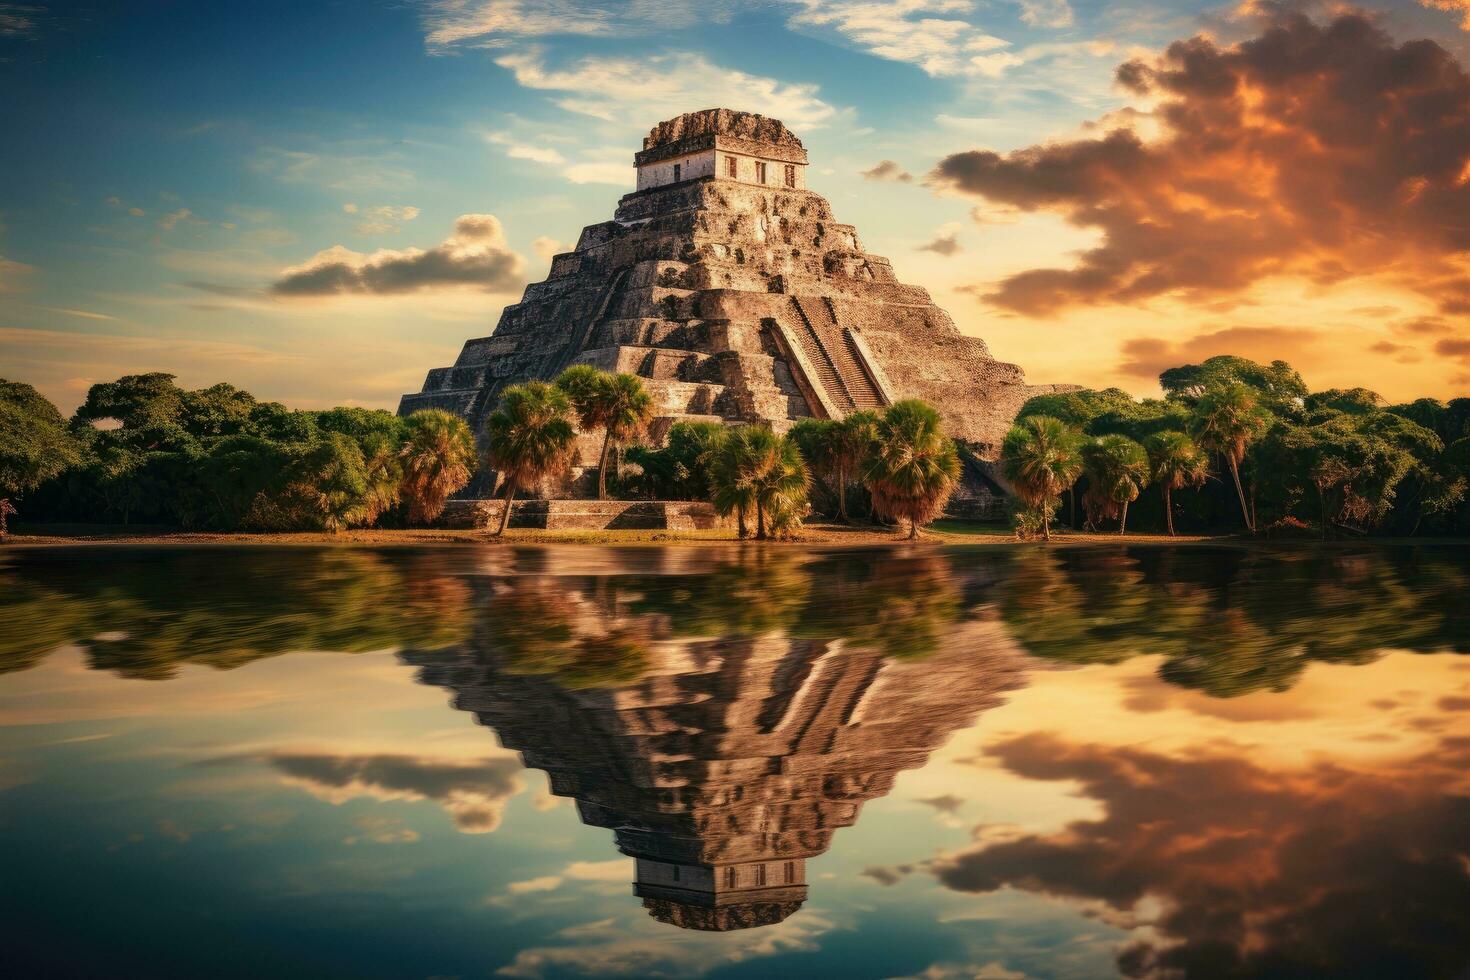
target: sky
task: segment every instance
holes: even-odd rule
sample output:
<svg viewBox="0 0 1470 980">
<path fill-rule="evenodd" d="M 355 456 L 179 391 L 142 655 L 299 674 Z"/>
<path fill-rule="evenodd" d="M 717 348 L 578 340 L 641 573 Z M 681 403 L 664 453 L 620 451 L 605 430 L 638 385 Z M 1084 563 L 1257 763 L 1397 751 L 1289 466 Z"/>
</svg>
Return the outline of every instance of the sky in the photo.
<svg viewBox="0 0 1470 980">
<path fill-rule="evenodd" d="M 69 413 L 93 383 L 147 370 L 171 371 L 189 388 L 227 381 L 294 407 L 390 407 L 480 335 L 587 225 L 607 220 L 635 179 L 631 156 L 657 121 L 718 105 L 780 117 L 809 148 L 811 184 L 904 281 L 926 287 L 961 327 L 1039 383 L 1069 382 L 1156 395 L 1159 370 L 1222 353 L 1291 361 L 1314 389 L 1366 385 L 1393 401 L 1470 394 L 1470 12 L 1467 0 L 1387 0 L 1369 5 L 1057 0 L 767 0 L 745 4 L 671 0 L 336 0 L 0 4 L 0 376 L 32 383 Z"/>
</svg>

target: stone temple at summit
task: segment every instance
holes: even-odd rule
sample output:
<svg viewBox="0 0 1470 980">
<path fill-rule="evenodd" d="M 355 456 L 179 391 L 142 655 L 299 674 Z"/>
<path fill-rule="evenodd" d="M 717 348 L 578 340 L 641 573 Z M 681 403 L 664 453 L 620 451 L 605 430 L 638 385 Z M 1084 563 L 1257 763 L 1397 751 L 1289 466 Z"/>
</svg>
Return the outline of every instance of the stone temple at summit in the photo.
<svg viewBox="0 0 1470 980">
<path fill-rule="evenodd" d="M 972 461 L 994 460 L 1003 434 L 1026 397 L 1055 388 L 1027 386 L 1019 367 L 992 359 L 983 340 L 963 335 L 923 288 L 899 282 L 888 260 L 865 251 L 854 227 L 837 221 L 828 200 L 808 188 L 808 155 L 799 138 L 776 119 L 722 108 L 685 114 L 654 126 L 635 157 L 637 189 L 621 198 L 612 220 L 585 227 L 574 251 L 555 256 L 547 280 L 528 286 L 520 302 L 506 307 L 492 335 L 467 341 L 454 365 L 430 371 L 422 391 L 402 398 L 400 415 L 428 407 L 463 415 L 480 434 L 504 387 L 530 379 L 549 379 L 576 362 L 639 375 L 659 406 L 650 437 L 656 441 L 679 419 L 772 424 L 778 430 L 803 417 L 838 418 L 849 412 L 917 396 L 936 406 Z M 596 464 L 596 448 L 588 439 L 573 478 Z M 577 494 L 586 482 L 561 488 Z"/>
</svg>

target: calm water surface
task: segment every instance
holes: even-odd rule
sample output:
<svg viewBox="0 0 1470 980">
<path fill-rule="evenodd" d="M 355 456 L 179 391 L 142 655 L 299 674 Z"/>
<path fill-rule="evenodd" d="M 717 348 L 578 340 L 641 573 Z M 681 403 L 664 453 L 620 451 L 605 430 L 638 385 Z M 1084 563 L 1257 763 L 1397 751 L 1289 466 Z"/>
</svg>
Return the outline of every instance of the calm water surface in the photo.
<svg viewBox="0 0 1470 980">
<path fill-rule="evenodd" d="M 3 976 L 726 977 L 1461 977 L 1470 963 L 1470 555 L 1453 547 L 1256 551 L 1204 548 L 993 549 L 941 552 L 592 548 L 321 549 L 135 548 L 5 551 L 0 561 L 0 968 Z"/>
</svg>

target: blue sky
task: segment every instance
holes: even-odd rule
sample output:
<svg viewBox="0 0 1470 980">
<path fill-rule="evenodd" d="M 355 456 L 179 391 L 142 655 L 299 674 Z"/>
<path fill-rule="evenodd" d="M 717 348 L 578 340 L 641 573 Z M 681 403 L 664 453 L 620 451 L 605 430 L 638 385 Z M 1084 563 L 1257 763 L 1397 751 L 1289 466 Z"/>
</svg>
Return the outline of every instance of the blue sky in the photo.
<svg viewBox="0 0 1470 980">
<path fill-rule="evenodd" d="M 1126 108 L 1149 109 L 1113 80 L 1123 61 L 1155 59 L 1170 42 L 1203 32 L 1222 49 L 1264 31 L 1262 8 L 1145 2 L 1124 5 L 1047 0 L 772 0 L 757 4 L 475 0 L 254 3 L 71 3 L 0 4 L 0 298 L 0 371 L 33 383 L 69 411 L 91 383 L 135 371 L 169 369 L 190 387 L 225 380 L 301 407 L 343 403 L 390 407 L 432 367 L 452 362 L 463 339 L 488 334 L 502 308 L 589 224 L 606 219 L 632 181 L 631 155 L 650 126 L 677 113 L 719 104 L 778 116 L 805 140 L 812 159 L 811 183 L 907 281 L 928 287 L 961 326 L 1038 380 L 1120 385 L 1147 394 L 1156 367 L 1228 350 L 1299 360 L 1313 385 L 1373 383 L 1391 397 L 1453 394 L 1470 382 L 1470 330 L 1441 287 L 1470 266 L 1470 251 L 1433 236 L 1414 245 L 1418 265 L 1385 278 L 1381 256 L 1345 249 L 1332 283 L 1302 271 L 1305 249 L 1256 262 L 1245 282 L 1190 284 L 1134 299 L 1082 298 L 1042 311 L 998 304 L 994 284 L 1034 269 L 1067 268 L 1109 232 L 1078 219 L 1079 206 L 1002 201 L 988 188 L 928 177 L 939 162 L 971 150 L 1007 152 L 1093 139 Z M 270 285 L 327 250 L 363 263 L 372 252 L 439 248 L 493 262 L 498 273 L 477 283 L 427 283 L 411 292 L 281 296 Z M 1434 0 L 1443 10 L 1404 0 L 1369 11 L 1393 43 L 1429 37 L 1462 66 L 1468 59 L 1463 0 Z M 494 215 L 472 236 L 454 230 L 462 215 Z M 1125 123 L 1154 140 L 1142 115 Z M 1333 15 L 1307 7 L 1317 24 Z"/>
</svg>

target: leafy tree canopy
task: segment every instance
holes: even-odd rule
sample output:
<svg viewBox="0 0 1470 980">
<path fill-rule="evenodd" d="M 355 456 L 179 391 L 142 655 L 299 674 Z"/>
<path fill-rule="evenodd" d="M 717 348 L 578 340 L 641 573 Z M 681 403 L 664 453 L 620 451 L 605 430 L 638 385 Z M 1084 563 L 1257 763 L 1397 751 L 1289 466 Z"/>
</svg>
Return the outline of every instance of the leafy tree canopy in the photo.
<svg viewBox="0 0 1470 980">
<path fill-rule="evenodd" d="M 79 448 L 57 408 L 30 385 L 0 379 L 0 496 L 11 496 L 29 492 L 79 461 Z"/>
<path fill-rule="evenodd" d="M 1267 366 L 1248 359 L 1232 355 L 1220 355 L 1206 359 L 1200 364 L 1170 368 L 1161 373 L 1159 381 L 1166 395 L 1192 403 L 1212 388 L 1240 384 L 1257 390 L 1265 406 L 1278 415 L 1291 415 L 1308 393 L 1307 386 L 1299 373 L 1284 360 L 1274 360 Z"/>
</svg>

